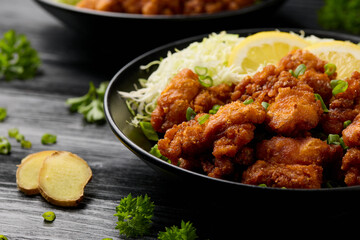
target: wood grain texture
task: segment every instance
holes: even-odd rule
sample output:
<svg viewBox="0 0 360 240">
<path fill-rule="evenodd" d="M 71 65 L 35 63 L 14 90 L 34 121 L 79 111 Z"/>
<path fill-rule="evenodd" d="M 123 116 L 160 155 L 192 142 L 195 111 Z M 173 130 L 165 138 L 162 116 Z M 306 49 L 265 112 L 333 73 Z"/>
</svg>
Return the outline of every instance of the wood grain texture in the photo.
<svg viewBox="0 0 360 240">
<path fill-rule="evenodd" d="M 0 123 L 0 136 L 6 136 L 9 128 L 17 127 L 33 145 L 30 150 L 21 148 L 19 143 L 10 138 L 13 152 L 9 155 L 0 155 L 0 234 L 6 235 L 10 239 L 97 239 L 108 237 L 120 239 L 118 231 L 114 229 L 116 225 L 115 208 L 121 198 L 131 193 L 135 195 L 148 194 L 156 204 L 151 233 L 141 239 L 156 239 L 157 233 L 174 224 L 179 225 L 182 219 L 192 221 L 198 230 L 199 239 L 239 239 L 246 233 L 260 233 L 252 230 L 274 225 L 281 226 L 297 216 L 310 216 L 313 220 L 323 219 L 326 208 L 322 208 L 316 213 L 294 209 L 289 203 L 286 208 L 281 203 L 286 199 L 302 206 L 301 198 L 278 197 L 265 195 L 260 197 L 244 195 L 241 201 L 231 202 L 232 195 L 241 193 L 211 193 L 223 200 L 219 201 L 205 195 L 211 190 L 174 179 L 170 179 L 153 170 L 119 142 L 107 124 L 99 125 L 85 123 L 81 115 L 70 113 L 65 103 L 67 98 L 81 96 L 87 92 L 90 80 L 97 85 L 102 81 L 109 80 L 123 64 L 131 59 L 131 55 L 117 52 L 115 47 L 99 44 L 83 37 L 67 28 L 43 10 L 32 1 L 18 0 L 0 0 L 0 35 L 10 29 L 26 34 L 40 54 L 42 61 L 40 72 L 35 78 L 25 81 L 14 80 L 10 82 L 0 81 L 0 107 L 7 107 L 8 115 L 5 121 Z M 29 153 L 52 149 L 70 151 L 85 159 L 93 171 L 93 178 L 86 188 L 83 202 L 77 208 L 65 208 L 54 206 L 46 202 L 40 195 L 28 197 L 16 189 L 16 165 Z M 270 19 L 261 19 L 257 22 L 249 23 L 249 27 L 295 27 L 318 28 L 315 13 L 322 4 L 321 0 L 290 0 Z M 44 133 L 56 134 L 58 138 L 55 145 L 45 146 L 39 141 Z M 350 213 L 356 215 L 360 209 L 341 209 L 335 214 L 327 214 L 329 220 Z M 55 221 L 49 224 L 45 223 L 41 215 L 47 211 L 54 211 L 57 216 Z M 303 18 L 304 11 L 309 13 L 307 18 Z M 266 232 L 270 237 L 273 232 Z M 281 216 L 279 209 L 283 209 Z"/>
</svg>

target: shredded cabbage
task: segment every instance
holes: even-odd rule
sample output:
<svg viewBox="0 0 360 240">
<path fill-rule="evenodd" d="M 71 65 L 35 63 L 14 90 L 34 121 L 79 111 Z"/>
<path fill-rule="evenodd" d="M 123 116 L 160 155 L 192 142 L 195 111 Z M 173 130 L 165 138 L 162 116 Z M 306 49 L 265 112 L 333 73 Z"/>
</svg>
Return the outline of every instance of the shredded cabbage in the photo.
<svg viewBox="0 0 360 240">
<path fill-rule="evenodd" d="M 173 77 L 184 68 L 188 68 L 194 71 L 194 68 L 199 66 L 208 68 L 208 74 L 213 80 L 213 84 L 216 85 L 223 83 L 231 84 L 240 82 L 246 75 L 251 75 L 265 67 L 261 65 L 258 70 L 253 73 L 241 74 L 241 67 L 232 65 L 228 66 L 227 61 L 232 50 L 235 46 L 245 38 L 240 37 L 236 34 L 229 34 L 224 31 L 217 34 L 213 33 L 199 42 L 192 43 L 186 48 L 180 51 L 175 49 L 173 53 L 169 51 L 166 57 L 160 61 L 158 60 L 151 62 L 145 66 L 139 68 L 144 71 L 154 65 L 158 65 L 157 70 L 152 73 L 147 80 L 139 79 L 139 82 L 142 88 L 135 87 L 135 91 L 128 92 L 118 91 L 122 97 L 127 99 L 127 106 L 134 116 L 130 124 L 138 126 L 140 121 L 150 121 L 151 112 L 155 109 L 156 105 L 157 99 Z M 305 37 L 305 32 L 300 32 L 300 34 L 292 33 L 302 37 L 312 43 L 322 41 L 328 41 L 331 39 L 321 39 L 315 36 Z"/>
</svg>

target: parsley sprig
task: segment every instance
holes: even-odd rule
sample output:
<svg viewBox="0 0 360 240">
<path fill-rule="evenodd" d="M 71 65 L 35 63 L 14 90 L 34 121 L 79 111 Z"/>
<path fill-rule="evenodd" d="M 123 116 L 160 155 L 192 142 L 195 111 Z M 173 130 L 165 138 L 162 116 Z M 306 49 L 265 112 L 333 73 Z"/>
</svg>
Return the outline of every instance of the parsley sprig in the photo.
<svg viewBox="0 0 360 240">
<path fill-rule="evenodd" d="M 113 216 L 118 216 L 118 220 L 116 228 L 119 230 L 120 234 L 124 235 L 128 237 L 133 237 L 142 236 L 148 232 L 151 226 L 152 220 L 151 222 L 152 215 L 153 217 L 154 204 L 147 195 L 143 196 L 139 196 L 134 198 L 130 193 L 127 197 L 121 199 L 119 204 L 116 208 L 117 213 Z"/>
<path fill-rule="evenodd" d="M 99 123 L 105 121 L 105 116 L 103 106 L 103 101 L 105 92 L 109 82 L 102 82 L 97 89 L 91 81 L 89 84 L 89 89 L 87 94 L 83 96 L 79 97 L 71 98 L 67 99 L 66 104 L 70 106 L 70 111 L 75 112 L 79 112 L 77 113 L 83 114 L 85 120 L 90 123 L 94 123 L 95 122 Z"/>
<path fill-rule="evenodd" d="M 197 233 L 196 235 L 196 230 L 193 226 L 191 222 L 187 222 L 181 221 L 181 228 L 176 227 L 178 226 L 173 226 L 169 228 L 168 227 L 164 228 L 167 230 L 164 232 L 159 232 L 158 237 L 158 239 L 163 240 L 194 240 L 198 238 Z"/>
<path fill-rule="evenodd" d="M 10 30 L 4 34 L 2 39 L 0 39 L 0 79 L 3 78 L 8 81 L 16 78 L 19 79 L 26 79 L 34 77 L 41 62 L 36 50 L 32 48 L 30 42 L 25 35 L 21 34 L 17 34 L 14 30 Z"/>
</svg>

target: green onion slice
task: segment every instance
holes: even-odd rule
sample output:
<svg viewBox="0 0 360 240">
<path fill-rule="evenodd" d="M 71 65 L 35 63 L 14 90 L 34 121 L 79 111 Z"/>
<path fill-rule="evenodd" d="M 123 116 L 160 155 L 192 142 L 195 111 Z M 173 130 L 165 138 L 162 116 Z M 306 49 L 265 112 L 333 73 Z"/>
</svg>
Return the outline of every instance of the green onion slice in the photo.
<svg viewBox="0 0 360 240">
<path fill-rule="evenodd" d="M 208 68 L 200 66 L 195 66 L 195 67 L 194 69 L 196 74 L 200 76 L 205 76 L 208 72 Z"/>
<path fill-rule="evenodd" d="M 8 136 L 12 138 L 15 138 L 19 133 L 19 132 L 18 128 L 12 128 L 8 130 Z"/>
<path fill-rule="evenodd" d="M 43 213 L 43 215 L 42 215 L 44 219 L 44 221 L 51 222 L 53 222 L 55 220 L 56 216 L 54 212 L 50 211 Z"/>
<path fill-rule="evenodd" d="M 41 141 L 41 143 L 45 145 L 48 145 L 56 143 L 57 140 L 57 136 L 52 134 L 46 133 L 42 136 Z"/>
<path fill-rule="evenodd" d="M 327 140 L 327 144 L 341 145 L 340 144 L 340 140 L 339 140 L 340 138 L 338 134 L 329 134 Z"/>
<path fill-rule="evenodd" d="M 4 120 L 6 118 L 7 114 L 7 109 L 5 108 L 0 107 L 0 122 Z"/>
<path fill-rule="evenodd" d="M 211 114 L 216 114 L 219 109 L 221 106 L 219 105 L 214 105 L 210 111 L 208 112 Z"/>
<path fill-rule="evenodd" d="M 328 75 L 329 76 L 330 76 L 335 73 L 336 69 L 337 69 L 335 64 L 329 63 L 327 63 L 324 67 L 324 71 L 325 69 L 324 73 Z"/>
<path fill-rule="evenodd" d="M 209 114 L 205 114 L 201 116 L 198 118 L 198 121 L 200 125 L 203 124 L 209 119 L 210 115 Z"/>
<path fill-rule="evenodd" d="M 261 104 L 265 109 L 266 111 L 267 109 L 268 108 L 270 104 L 266 102 L 262 102 Z"/>
<path fill-rule="evenodd" d="M 299 78 L 297 77 L 304 74 L 306 69 L 306 65 L 304 64 L 300 64 L 295 70 L 295 71 L 290 70 L 289 72 L 290 72 L 294 77 Z"/>
<path fill-rule="evenodd" d="M 191 120 L 196 116 L 196 112 L 190 107 L 188 107 L 186 111 L 186 117 L 187 121 Z"/>
<path fill-rule="evenodd" d="M 158 136 L 156 132 L 153 128 L 150 122 L 145 122 L 143 121 L 139 123 L 141 128 L 141 129 L 146 137 L 148 139 L 154 141 L 158 141 Z"/>
<path fill-rule="evenodd" d="M 332 93 L 335 97 L 336 94 L 341 93 L 346 91 L 348 87 L 348 82 L 341 80 L 331 80 L 330 83 L 331 86 L 333 90 L 332 89 Z"/>
<path fill-rule="evenodd" d="M 213 79 L 209 76 L 201 76 L 203 75 L 199 76 L 199 81 L 201 85 L 205 87 L 209 87 L 213 86 Z"/>
<path fill-rule="evenodd" d="M 351 120 L 348 120 L 343 123 L 343 127 L 344 129 L 349 126 L 352 122 Z"/>
<path fill-rule="evenodd" d="M 252 99 L 248 99 L 244 101 L 243 104 L 246 105 L 253 103 L 255 101 Z"/>
<path fill-rule="evenodd" d="M 32 143 L 30 141 L 26 140 L 21 140 L 21 147 L 27 149 L 31 149 L 32 145 Z"/>
<path fill-rule="evenodd" d="M 315 95 L 315 99 L 318 100 L 320 100 L 322 108 L 325 113 L 328 113 L 329 111 L 326 106 L 324 102 L 323 101 L 322 97 L 318 94 L 313 94 Z"/>
<path fill-rule="evenodd" d="M 11 151 L 11 145 L 7 138 L 5 137 L 0 137 L 0 154 L 9 154 Z"/>
</svg>

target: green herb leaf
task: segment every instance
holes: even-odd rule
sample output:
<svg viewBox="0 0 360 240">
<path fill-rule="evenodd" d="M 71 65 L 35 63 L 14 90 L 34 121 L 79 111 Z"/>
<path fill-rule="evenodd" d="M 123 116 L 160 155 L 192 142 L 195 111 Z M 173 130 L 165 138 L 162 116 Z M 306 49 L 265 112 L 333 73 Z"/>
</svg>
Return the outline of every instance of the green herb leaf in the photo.
<svg viewBox="0 0 360 240">
<path fill-rule="evenodd" d="M 117 225 L 114 229 L 118 229 L 120 234 L 129 237 L 135 237 L 142 236 L 148 232 L 151 226 L 152 220 L 151 222 L 152 215 L 153 217 L 154 204 L 147 195 L 133 198 L 130 193 L 128 196 L 121 199 L 119 204 L 116 208 L 116 214 L 113 215 L 118 217 Z"/>
<path fill-rule="evenodd" d="M 315 95 L 315 99 L 320 101 L 321 103 L 322 108 L 325 113 L 328 113 L 329 111 L 324 102 L 323 101 L 322 97 L 318 94 L 313 94 Z"/>
<path fill-rule="evenodd" d="M 188 107 L 186 111 L 186 119 L 187 121 L 191 120 L 196 116 L 196 112 L 190 107 Z"/>
<path fill-rule="evenodd" d="M 331 80 L 330 83 L 331 86 L 333 90 L 332 89 L 332 93 L 335 97 L 336 94 L 341 93 L 346 91 L 348 87 L 348 83 L 347 81 L 339 80 Z"/>
<path fill-rule="evenodd" d="M 5 117 L 6 119 L 7 113 L 7 109 L 5 108 L 0 107 L 0 122 L 4 121 Z"/>
<path fill-rule="evenodd" d="M 57 140 L 57 136 L 52 134 L 46 133 L 44 134 L 43 135 L 41 139 L 41 143 L 45 145 L 55 144 Z"/>
<path fill-rule="evenodd" d="M 156 132 L 153 128 L 150 122 L 145 122 L 143 121 L 139 123 L 141 128 L 141 129 L 146 137 L 148 139 L 153 141 L 157 141 L 159 140 L 158 136 Z"/>
<path fill-rule="evenodd" d="M 186 224 L 182 219 L 181 223 L 181 227 L 179 229 L 177 226 L 173 226 L 169 228 L 167 226 L 165 229 L 165 233 L 160 231 L 158 235 L 158 239 L 163 240 L 194 240 L 198 238 L 197 234 L 196 233 L 196 229 L 189 220 Z"/>
<path fill-rule="evenodd" d="M 0 135 L 0 154 L 4 154 L 5 155 L 10 153 L 11 151 L 11 145 L 7 138 L 5 137 L 1 137 Z"/>
<path fill-rule="evenodd" d="M 74 98 L 70 98 L 66 100 L 66 104 L 69 105 L 70 111 L 79 113 L 84 115 L 85 120 L 90 123 L 101 123 L 105 121 L 105 116 L 103 106 L 103 100 L 105 92 L 109 82 L 102 82 L 99 87 L 100 88 L 95 88 L 94 84 L 91 81 L 89 84 L 89 89 L 87 94 L 83 96 Z"/>
<path fill-rule="evenodd" d="M 34 77 L 40 64 L 40 59 L 39 59 L 37 51 L 32 48 L 31 44 L 28 40 L 25 35 L 17 34 L 14 30 L 10 30 L 5 33 L 0 41 L 0 78 L 5 78 L 6 80 L 19 79 L 26 79 Z"/>
<path fill-rule="evenodd" d="M 169 159 L 161 154 L 158 148 L 158 145 L 156 144 L 150 149 L 149 153 L 165 161 L 168 161 Z"/>
<path fill-rule="evenodd" d="M 54 212 L 50 211 L 43 213 L 43 215 L 42 215 L 44 219 L 44 221 L 49 222 L 53 222 L 55 220 L 56 216 Z"/>
</svg>

